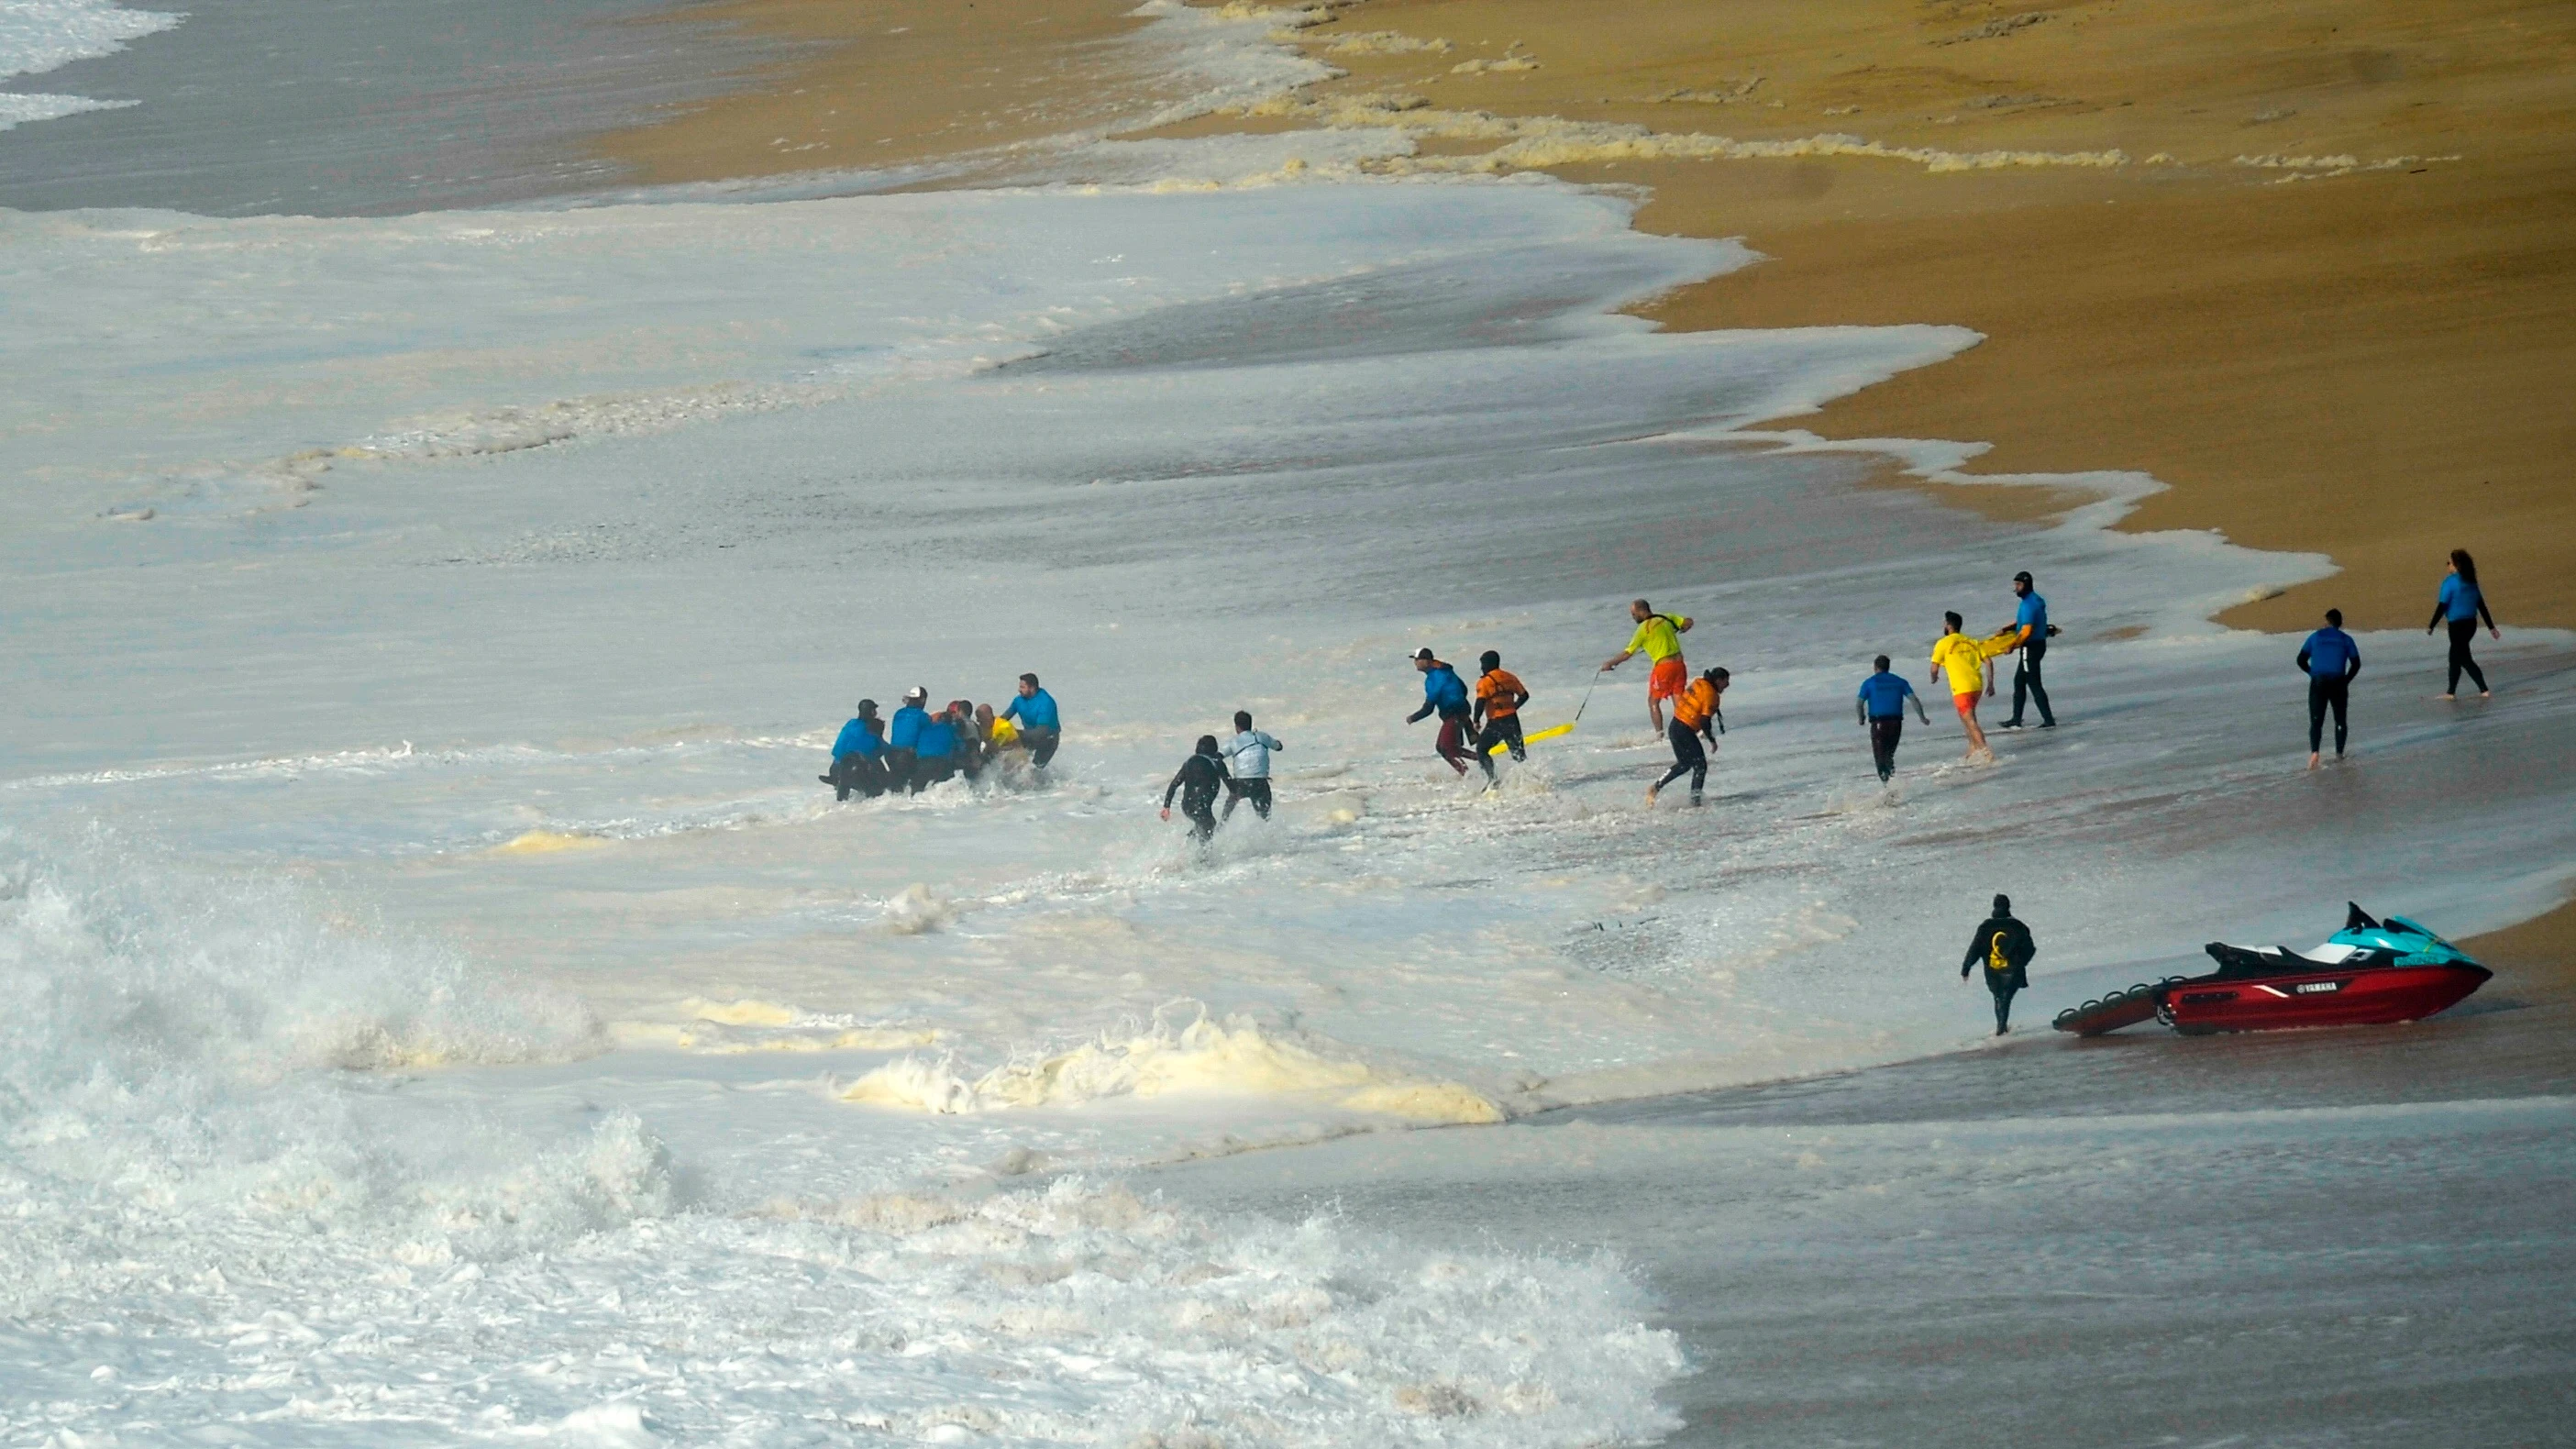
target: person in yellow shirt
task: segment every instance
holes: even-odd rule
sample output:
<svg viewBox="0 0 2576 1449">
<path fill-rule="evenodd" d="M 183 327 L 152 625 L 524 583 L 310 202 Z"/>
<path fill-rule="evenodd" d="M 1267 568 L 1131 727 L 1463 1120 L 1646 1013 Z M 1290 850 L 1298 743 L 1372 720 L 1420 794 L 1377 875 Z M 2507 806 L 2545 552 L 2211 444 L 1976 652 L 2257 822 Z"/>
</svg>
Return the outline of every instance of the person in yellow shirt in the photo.
<svg viewBox="0 0 2576 1449">
<path fill-rule="evenodd" d="M 1630 613 L 1637 626 L 1627 648 L 1601 666 L 1606 673 L 1641 652 L 1651 661 L 1647 702 L 1653 730 L 1660 736 L 1666 729 L 1660 701 L 1681 695 L 1689 680 L 1678 635 L 1694 625 L 1690 617 L 1656 613 L 1645 598 L 1633 600 Z"/>
<path fill-rule="evenodd" d="M 2000 639 L 1979 640 L 1965 635 L 1962 616 L 1955 611 L 1945 613 L 1945 631 L 1931 653 L 1934 684 L 1946 683 L 1969 741 L 1968 759 L 1993 756 L 1975 713 L 1980 699 L 1987 689 L 1984 661 L 2008 650 L 2012 645 Z"/>
</svg>

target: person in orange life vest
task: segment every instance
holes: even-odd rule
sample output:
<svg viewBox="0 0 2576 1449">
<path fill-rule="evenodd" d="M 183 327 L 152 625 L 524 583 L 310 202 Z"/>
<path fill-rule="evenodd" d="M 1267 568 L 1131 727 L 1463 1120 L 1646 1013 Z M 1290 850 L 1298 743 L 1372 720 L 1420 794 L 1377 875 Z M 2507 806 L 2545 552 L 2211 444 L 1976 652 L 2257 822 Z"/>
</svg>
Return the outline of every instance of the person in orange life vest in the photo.
<svg viewBox="0 0 2576 1449">
<path fill-rule="evenodd" d="M 1475 743 L 1478 753 L 1489 761 L 1494 747 L 1506 745 L 1514 761 L 1527 759 L 1518 711 L 1531 697 L 1517 676 L 1502 668 L 1499 652 L 1487 650 L 1479 658 L 1481 674 L 1474 687 L 1474 716 L 1480 728 Z"/>
<path fill-rule="evenodd" d="M 1693 620 L 1687 616 L 1669 616 L 1655 612 L 1646 599 L 1634 599 L 1629 612 L 1638 625 L 1627 648 L 1601 666 L 1608 672 L 1641 652 L 1650 660 L 1647 703 L 1652 727 L 1659 735 L 1666 729 L 1660 701 L 1678 696 L 1689 682 L 1678 635 L 1691 629 Z"/>
<path fill-rule="evenodd" d="M 1732 677 L 1725 668 L 1712 668 L 1674 697 L 1674 717 L 1668 728 L 1668 739 L 1675 753 L 1675 762 L 1671 769 L 1648 789 L 1645 803 L 1651 808 L 1663 787 L 1688 772 L 1691 776 L 1691 805 L 1700 805 L 1709 761 L 1699 741 L 1704 737 L 1712 748 L 1717 743 L 1713 723 L 1720 707 L 1720 698 Z"/>
</svg>

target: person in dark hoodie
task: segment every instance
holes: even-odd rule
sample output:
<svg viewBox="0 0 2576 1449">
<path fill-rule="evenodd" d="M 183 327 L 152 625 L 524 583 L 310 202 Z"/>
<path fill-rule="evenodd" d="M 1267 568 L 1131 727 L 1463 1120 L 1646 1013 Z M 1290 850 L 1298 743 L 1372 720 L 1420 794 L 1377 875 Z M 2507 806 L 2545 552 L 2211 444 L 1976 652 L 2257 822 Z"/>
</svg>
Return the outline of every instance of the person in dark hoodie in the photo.
<svg viewBox="0 0 2576 1449">
<path fill-rule="evenodd" d="M 1962 981 L 1982 964 L 1987 986 L 1993 998 L 1996 1036 L 2006 1034 L 2012 994 L 2029 986 L 2025 969 L 2037 952 L 2029 927 L 2012 916 L 2009 896 L 1998 893 L 1992 900 L 1992 915 L 1978 927 L 1963 958 Z"/>
<path fill-rule="evenodd" d="M 1192 754 L 1181 766 L 1167 786 L 1160 817 L 1169 821 L 1173 797 L 1178 793 L 1184 815 L 1192 822 L 1193 837 L 1203 845 L 1211 839 L 1218 825 L 1213 809 L 1216 796 L 1231 783 L 1215 735 L 1201 735 Z"/>
<path fill-rule="evenodd" d="M 921 732 L 930 720 L 924 706 L 927 698 L 926 687 L 916 686 L 904 693 L 901 705 L 891 719 L 880 761 L 886 773 L 885 789 L 890 792 L 907 790 L 916 794 L 921 786 L 918 777 L 918 746 Z"/>
<path fill-rule="evenodd" d="M 885 792 L 884 771 L 878 759 L 885 749 L 876 702 L 871 699 L 860 700 L 854 717 L 844 725 L 832 748 L 832 771 L 819 779 L 835 787 L 837 800 L 846 801 L 854 790 L 873 798 Z"/>
<path fill-rule="evenodd" d="M 1482 767 L 1490 783 L 1496 776 L 1490 758 L 1470 747 L 1474 735 L 1468 689 L 1453 667 L 1425 647 L 1414 655 L 1414 665 L 1423 676 L 1424 704 L 1405 719 L 1408 724 L 1418 722 L 1436 712 L 1442 721 L 1435 750 L 1462 777 L 1471 763 Z"/>
</svg>

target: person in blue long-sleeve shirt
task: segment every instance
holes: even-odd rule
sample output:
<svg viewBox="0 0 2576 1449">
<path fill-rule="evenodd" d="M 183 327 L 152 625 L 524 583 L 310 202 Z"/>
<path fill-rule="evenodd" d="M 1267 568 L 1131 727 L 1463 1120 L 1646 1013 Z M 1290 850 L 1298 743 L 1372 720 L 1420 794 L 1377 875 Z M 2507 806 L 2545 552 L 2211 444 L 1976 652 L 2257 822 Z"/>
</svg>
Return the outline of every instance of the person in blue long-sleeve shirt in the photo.
<svg viewBox="0 0 2576 1449">
<path fill-rule="evenodd" d="M 1892 778 L 1896 751 L 1902 735 L 1902 715 L 1905 703 L 1910 699 L 1919 719 L 1928 726 L 1928 716 L 1922 701 L 1904 676 L 1894 673 L 1889 655 L 1876 656 L 1873 673 L 1860 684 L 1856 698 L 1856 712 L 1869 730 L 1877 774 L 1884 784 Z"/>
<path fill-rule="evenodd" d="M 1494 774 L 1490 760 L 1469 749 L 1471 709 L 1467 687 L 1451 665 L 1438 659 L 1430 648 L 1424 647 L 1414 657 L 1415 668 L 1423 674 L 1424 704 L 1407 718 L 1406 723 L 1415 723 L 1437 712 L 1442 722 L 1436 745 L 1437 754 L 1461 776 L 1465 775 L 1471 762 L 1482 766 L 1490 777 Z"/>
<path fill-rule="evenodd" d="M 2470 645 L 2482 616 L 2493 638 L 2502 637 L 2484 597 L 2473 558 L 2465 549 L 2454 549 L 2450 555 L 2450 571 L 2442 583 L 2426 633 L 2447 624 L 2450 644 L 2446 690 L 2438 697 L 2446 701 L 2455 699 L 2463 670 L 2477 685 L 2481 699 L 2491 697 L 2484 674 L 2470 654 Z"/>
<path fill-rule="evenodd" d="M 2297 667 L 2309 677 L 2309 736 L 2311 748 L 2307 768 L 2318 769 L 2321 758 L 2322 728 L 2327 710 L 2332 710 L 2337 758 L 2344 756 L 2347 738 L 2347 698 L 2349 682 L 2361 671 L 2361 657 L 2355 641 L 2341 629 L 2342 617 L 2339 609 L 2326 610 L 2325 627 L 2310 634 L 2297 654 Z"/>
<path fill-rule="evenodd" d="M 1019 678 L 1017 695 L 1001 713 L 1000 718 L 1012 720 L 1018 727 L 1020 738 L 1030 751 L 1032 765 L 1043 769 L 1054 756 L 1060 743 L 1061 725 L 1057 702 L 1040 684 L 1037 673 L 1024 673 Z"/>
<path fill-rule="evenodd" d="M 919 779 L 919 745 L 922 732 L 929 723 L 925 687 L 915 686 L 903 696 L 902 705 L 891 719 L 880 761 L 886 772 L 888 791 L 905 790 L 917 794 L 923 782 Z"/>
<path fill-rule="evenodd" d="M 854 717 L 844 725 L 832 747 L 832 772 L 819 778 L 835 787 L 837 800 L 846 801 L 855 789 L 872 798 L 885 792 L 884 771 L 879 759 L 886 747 L 880 733 L 877 704 L 871 699 L 860 700 Z"/>
<path fill-rule="evenodd" d="M 952 713 L 944 711 L 928 715 L 917 731 L 914 745 L 916 758 L 910 784 L 911 792 L 917 794 L 927 787 L 951 779 L 959 770 L 960 741 Z"/>
</svg>

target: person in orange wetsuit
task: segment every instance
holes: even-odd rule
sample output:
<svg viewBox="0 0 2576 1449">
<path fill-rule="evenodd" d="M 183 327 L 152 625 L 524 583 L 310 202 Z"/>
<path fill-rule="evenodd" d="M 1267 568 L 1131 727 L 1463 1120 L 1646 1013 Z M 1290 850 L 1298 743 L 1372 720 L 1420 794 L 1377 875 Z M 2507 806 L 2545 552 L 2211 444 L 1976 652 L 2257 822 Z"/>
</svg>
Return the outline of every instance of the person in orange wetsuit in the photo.
<svg viewBox="0 0 2576 1449">
<path fill-rule="evenodd" d="M 1482 653 L 1479 660 L 1481 675 L 1474 687 L 1474 715 L 1479 728 L 1475 743 L 1479 755 L 1489 763 L 1496 746 L 1506 746 L 1515 762 L 1527 759 L 1518 711 L 1531 697 L 1519 678 L 1501 667 L 1500 652 L 1488 650 Z"/>
<path fill-rule="evenodd" d="M 1674 699 L 1674 715 L 1666 733 L 1676 759 L 1670 770 L 1647 790 L 1646 805 L 1654 805 L 1662 788 L 1687 772 L 1691 775 L 1691 805 L 1700 805 L 1709 762 L 1700 742 L 1704 736 L 1711 748 L 1717 744 L 1713 723 L 1720 707 L 1720 699 L 1729 682 L 1729 671 L 1713 667 L 1682 690 Z"/>
</svg>

